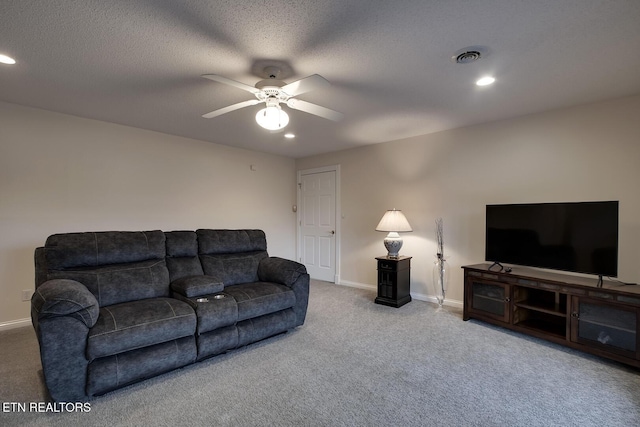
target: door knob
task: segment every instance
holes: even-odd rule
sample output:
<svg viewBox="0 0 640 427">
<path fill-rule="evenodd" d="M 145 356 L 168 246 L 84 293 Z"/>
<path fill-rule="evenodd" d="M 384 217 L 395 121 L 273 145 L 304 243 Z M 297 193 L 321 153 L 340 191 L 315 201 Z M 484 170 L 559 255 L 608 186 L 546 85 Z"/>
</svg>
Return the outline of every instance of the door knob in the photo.
<svg viewBox="0 0 640 427">
<path fill-rule="evenodd" d="M 330 233 L 332 235 L 336 234 L 335 233 L 335 230 L 331 230 Z"/>
</svg>

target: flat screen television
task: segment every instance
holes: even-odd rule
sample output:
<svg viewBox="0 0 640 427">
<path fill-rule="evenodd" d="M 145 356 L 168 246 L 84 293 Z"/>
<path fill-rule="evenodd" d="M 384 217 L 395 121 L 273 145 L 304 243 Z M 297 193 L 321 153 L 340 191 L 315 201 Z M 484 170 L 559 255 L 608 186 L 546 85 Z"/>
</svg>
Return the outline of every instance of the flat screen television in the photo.
<svg viewBox="0 0 640 427">
<path fill-rule="evenodd" d="M 619 201 L 599 201 L 595 202 L 582 202 L 486 205 L 486 223 L 485 260 L 499 264 L 504 263 L 613 277 L 617 277 L 618 251 L 618 223 Z"/>
</svg>

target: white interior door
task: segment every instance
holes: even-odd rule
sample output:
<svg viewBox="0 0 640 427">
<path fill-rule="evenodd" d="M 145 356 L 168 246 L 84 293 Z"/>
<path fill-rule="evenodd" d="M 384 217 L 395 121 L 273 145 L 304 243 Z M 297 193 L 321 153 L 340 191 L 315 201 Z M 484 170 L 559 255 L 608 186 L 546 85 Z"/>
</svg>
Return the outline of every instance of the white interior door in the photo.
<svg viewBox="0 0 640 427">
<path fill-rule="evenodd" d="M 299 178 L 299 254 L 300 262 L 306 266 L 308 272 L 313 279 L 336 282 L 336 242 L 337 238 L 336 219 L 336 202 L 337 198 L 336 179 L 336 170 L 314 172 L 310 171 L 301 171 Z"/>
</svg>

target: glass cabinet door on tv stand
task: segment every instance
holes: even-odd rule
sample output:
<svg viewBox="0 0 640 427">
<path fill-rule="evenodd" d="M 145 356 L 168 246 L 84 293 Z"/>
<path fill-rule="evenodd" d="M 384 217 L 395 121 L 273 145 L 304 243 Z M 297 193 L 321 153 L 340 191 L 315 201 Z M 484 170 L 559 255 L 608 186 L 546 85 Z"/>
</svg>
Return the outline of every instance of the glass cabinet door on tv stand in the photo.
<svg viewBox="0 0 640 427">
<path fill-rule="evenodd" d="M 510 312 L 509 308 L 511 299 L 510 295 L 511 291 L 510 286 L 503 283 L 495 282 L 474 278 L 470 278 L 465 282 L 466 292 L 465 311 L 469 313 L 482 317 L 487 317 L 504 322 L 510 322 L 509 316 Z"/>
<path fill-rule="evenodd" d="M 635 357 L 639 348 L 637 332 L 640 318 L 640 308 L 622 305 L 609 304 L 598 300 L 573 296 L 572 300 L 571 323 L 571 341 L 597 348 L 605 352 L 610 352 L 629 357 Z"/>
</svg>

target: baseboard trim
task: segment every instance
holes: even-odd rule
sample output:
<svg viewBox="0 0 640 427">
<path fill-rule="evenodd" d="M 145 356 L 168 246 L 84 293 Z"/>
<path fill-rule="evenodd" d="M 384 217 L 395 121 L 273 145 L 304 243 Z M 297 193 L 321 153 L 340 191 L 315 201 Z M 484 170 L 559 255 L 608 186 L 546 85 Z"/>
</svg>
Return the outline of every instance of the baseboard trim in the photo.
<svg viewBox="0 0 640 427">
<path fill-rule="evenodd" d="M 373 292 L 377 291 L 377 287 L 374 285 L 365 284 L 356 282 L 346 281 L 342 280 L 344 281 L 336 282 L 336 284 L 337 284 L 349 287 L 368 290 L 375 291 Z"/>
<path fill-rule="evenodd" d="M 422 294 L 415 293 L 411 293 L 412 298 L 418 300 L 429 302 L 437 304 L 437 300 L 436 297 Z M 445 299 L 443 306 L 447 306 L 456 308 L 462 310 L 463 308 L 463 301 L 451 300 Z"/>
<path fill-rule="evenodd" d="M 0 331 L 8 330 L 22 327 L 31 325 L 31 319 L 29 318 L 25 318 L 23 319 L 19 319 L 11 321 L 0 323 Z"/>
<path fill-rule="evenodd" d="M 377 286 L 355 282 L 347 281 L 341 281 L 340 283 L 336 282 L 336 284 L 354 288 L 370 290 L 376 292 L 377 292 Z M 418 300 L 429 302 L 437 304 L 437 299 L 433 296 L 431 296 L 419 293 L 411 293 L 412 298 Z M 462 310 L 463 308 L 463 301 L 451 300 L 445 299 L 443 305 L 453 307 Z"/>
</svg>

